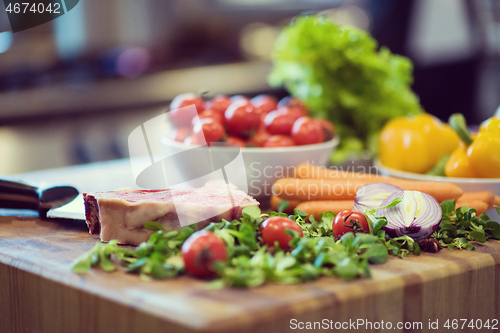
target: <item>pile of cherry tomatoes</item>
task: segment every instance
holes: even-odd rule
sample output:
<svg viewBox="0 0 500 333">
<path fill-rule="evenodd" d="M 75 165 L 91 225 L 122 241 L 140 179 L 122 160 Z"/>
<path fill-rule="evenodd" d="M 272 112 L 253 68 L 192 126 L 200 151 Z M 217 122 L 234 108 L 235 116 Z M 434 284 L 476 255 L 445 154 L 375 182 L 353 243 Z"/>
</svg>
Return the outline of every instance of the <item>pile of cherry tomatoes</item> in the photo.
<svg viewBox="0 0 500 333">
<path fill-rule="evenodd" d="M 171 139 L 188 144 L 204 145 L 213 142 L 227 142 L 243 147 L 280 147 L 315 144 L 331 140 L 335 135 L 334 127 L 328 120 L 308 117 L 308 108 L 299 100 L 291 97 L 286 97 L 279 101 L 275 97 L 268 95 L 259 95 L 251 99 L 241 95 L 231 96 L 219 95 L 210 100 L 205 100 L 200 96 L 190 93 L 178 95 L 171 103 L 170 110 L 171 119 L 176 128 L 168 135 Z M 200 121 L 196 119 L 182 108 L 191 105 L 195 105 Z"/>
</svg>

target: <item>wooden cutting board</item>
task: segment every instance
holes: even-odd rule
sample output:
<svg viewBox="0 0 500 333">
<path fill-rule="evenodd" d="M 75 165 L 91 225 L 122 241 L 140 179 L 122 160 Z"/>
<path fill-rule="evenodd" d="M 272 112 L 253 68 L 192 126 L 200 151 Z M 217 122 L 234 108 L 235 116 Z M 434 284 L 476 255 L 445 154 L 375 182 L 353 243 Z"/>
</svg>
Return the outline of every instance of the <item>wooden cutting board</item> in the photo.
<svg viewBox="0 0 500 333">
<path fill-rule="evenodd" d="M 375 322 L 392 322 L 394 332 L 404 332 L 394 327 L 399 322 L 421 322 L 423 331 L 453 331 L 442 328 L 447 319 L 480 319 L 484 322 L 488 319 L 500 318 L 500 241 L 489 241 L 484 245 L 476 244 L 476 251 L 443 250 L 436 254 L 424 254 L 403 259 L 391 258 L 386 264 L 372 266 L 373 278 L 361 278 L 348 282 L 330 277 L 299 285 L 283 285 L 269 284 L 249 290 L 239 289 L 207 290 L 205 282 L 186 277 L 171 280 L 144 282 L 137 276 L 121 272 L 107 273 L 97 269 L 83 275 L 76 275 L 70 271 L 70 262 L 95 244 L 99 237 L 88 234 L 84 223 L 70 220 L 43 221 L 35 217 L 0 217 L 0 332 L 66 332 L 97 333 L 121 332 L 288 332 L 300 322 L 346 322 L 360 320 Z M 438 322 L 439 330 L 428 330 L 429 321 Z M 371 332 L 370 327 L 360 326 L 357 331 Z M 482 330 L 468 329 L 474 333 Z M 417 329 L 405 332 L 421 332 Z"/>
</svg>

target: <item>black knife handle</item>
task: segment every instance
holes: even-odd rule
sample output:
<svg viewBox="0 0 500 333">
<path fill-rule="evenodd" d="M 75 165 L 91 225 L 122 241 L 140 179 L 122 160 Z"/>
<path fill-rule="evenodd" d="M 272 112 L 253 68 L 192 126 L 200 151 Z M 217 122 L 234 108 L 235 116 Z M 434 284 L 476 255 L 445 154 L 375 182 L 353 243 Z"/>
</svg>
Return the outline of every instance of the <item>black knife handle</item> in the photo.
<svg viewBox="0 0 500 333">
<path fill-rule="evenodd" d="M 39 197 L 38 188 L 22 182 L 3 176 L 0 179 L 0 208 L 27 209 L 38 210 L 39 206 Z"/>
<path fill-rule="evenodd" d="M 39 210 L 39 201 L 37 197 L 30 196 L 28 195 L 12 194 L 0 193 L 0 208 L 21 209 Z"/>
</svg>

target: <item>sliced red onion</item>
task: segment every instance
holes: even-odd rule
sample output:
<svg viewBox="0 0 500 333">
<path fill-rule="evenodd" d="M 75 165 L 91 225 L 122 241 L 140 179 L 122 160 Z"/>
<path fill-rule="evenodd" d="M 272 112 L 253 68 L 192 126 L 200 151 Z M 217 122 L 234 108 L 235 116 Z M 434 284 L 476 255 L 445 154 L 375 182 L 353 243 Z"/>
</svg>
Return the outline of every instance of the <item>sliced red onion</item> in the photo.
<svg viewBox="0 0 500 333">
<path fill-rule="evenodd" d="M 391 208 L 385 209 L 380 209 L 376 211 L 375 215 L 380 217 L 384 216 L 387 220 L 387 225 L 382 228 L 386 231 L 389 236 L 396 237 L 407 235 L 415 240 L 424 239 L 431 235 L 438 227 L 442 217 L 442 210 L 440 205 L 435 198 L 430 195 L 416 191 L 401 191 L 390 194 L 382 203 L 381 206 L 389 205 L 394 199 L 399 198 L 403 199 L 399 204 Z"/>
<path fill-rule="evenodd" d="M 353 209 L 362 212 L 366 209 L 370 210 L 376 208 L 381 207 L 381 203 L 390 195 L 395 192 L 403 191 L 402 189 L 394 185 L 383 183 L 374 183 L 372 184 L 364 185 L 357 191 Z"/>
</svg>

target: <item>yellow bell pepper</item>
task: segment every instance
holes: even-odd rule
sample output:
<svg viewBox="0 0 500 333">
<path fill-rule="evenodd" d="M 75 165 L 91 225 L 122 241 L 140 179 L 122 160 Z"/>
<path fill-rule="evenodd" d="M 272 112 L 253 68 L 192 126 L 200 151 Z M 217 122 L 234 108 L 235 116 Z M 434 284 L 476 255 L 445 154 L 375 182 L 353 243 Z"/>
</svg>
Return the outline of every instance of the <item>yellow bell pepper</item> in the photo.
<svg viewBox="0 0 500 333">
<path fill-rule="evenodd" d="M 492 117 L 483 122 L 479 128 L 480 132 L 483 132 L 496 133 L 496 135 L 500 136 L 500 118 L 494 117 Z"/>
<path fill-rule="evenodd" d="M 385 166 L 395 169 L 409 172 L 420 173 L 426 173 L 440 160 L 443 155 L 450 155 L 459 144 L 459 139 L 457 135 L 447 124 L 443 124 L 440 120 L 429 114 L 424 113 L 413 117 L 400 117 L 390 120 L 383 128 L 379 137 L 378 145 L 380 162 Z"/>
<path fill-rule="evenodd" d="M 479 177 L 486 178 L 500 178 L 500 134 L 492 132 L 485 131 L 479 133 L 468 148 L 467 153 L 469 162 L 473 170 L 477 173 Z"/>
<path fill-rule="evenodd" d="M 461 147 L 456 149 L 453 153 L 445 167 L 445 172 L 446 176 L 453 177 L 494 178 L 500 178 L 500 119 L 496 118 L 491 118 L 481 125 L 479 133 L 471 137 L 467 130 L 463 116 L 459 114 L 455 114 L 450 117 L 450 123 L 455 130 L 459 135 L 462 141 Z"/>
<path fill-rule="evenodd" d="M 460 147 L 455 150 L 450 157 L 450 158 L 446 164 L 445 169 L 445 175 L 448 177 L 458 177 L 477 178 L 478 176 L 472 168 L 470 163 L 468 159 L 467 152 L 468 147 L 461 142 Z"/>
</svg>

